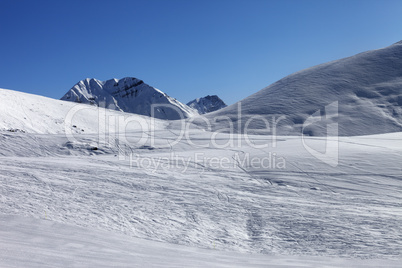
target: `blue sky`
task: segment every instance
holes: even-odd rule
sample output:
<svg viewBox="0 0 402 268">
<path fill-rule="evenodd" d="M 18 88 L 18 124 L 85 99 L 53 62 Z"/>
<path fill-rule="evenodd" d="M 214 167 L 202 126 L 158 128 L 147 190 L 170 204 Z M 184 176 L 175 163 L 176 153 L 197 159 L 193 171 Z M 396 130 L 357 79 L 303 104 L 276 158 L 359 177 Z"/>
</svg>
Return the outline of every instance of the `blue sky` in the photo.
<svg viewBox="0 0 402 268">
<path fill-rule="evenodd" d="M 102 80 L 132 76 L 140 79 L 185 103 L 195 98 L 210 94 L 216 94 L 229 104 L 242 99 L 295 71 L 368 50 L 387 46 L 402 39 L 402 1 L 339 0 L 333 1 L 267 1 L 251 0 L 247 1 L 225 0 L 182 1 L 178 0 L 120 1 L 46 1 L 38 0 L 32 1 L 0 0 L 0 87 L 56 98 L 60 98 L 78 81 L 88 77 Z"/>
</svg>

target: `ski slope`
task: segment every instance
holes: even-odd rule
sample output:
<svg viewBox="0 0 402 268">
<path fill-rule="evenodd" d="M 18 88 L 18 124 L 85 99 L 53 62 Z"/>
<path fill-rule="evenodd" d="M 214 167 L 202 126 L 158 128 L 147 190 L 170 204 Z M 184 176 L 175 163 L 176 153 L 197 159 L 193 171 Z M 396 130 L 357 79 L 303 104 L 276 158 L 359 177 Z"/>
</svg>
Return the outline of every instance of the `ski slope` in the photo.
<svg viewBox="0 0 402 268">
<path fill-rule="evenodd" d="M 47 267 L 271 267 L 275 268 L 292 267 L 380 267 L 399 267 L 396 260 L 347 260 L 338 258 L 290 256 L 270 256 L 259 254 L 240 254 L 236 252 L 224 252 L 214 249 L 203 249 L 162 243 L 130 237 L 110 232 L 57 223 L 51 221 L 15 216 L 0 216 L 0 264 L 7 268 L 34 267 L 42 268 Z"/>
<path fill-rule="evenodd" d="M 200 248 L 230 252 L 272 255 L 294 261 L 299 256 L 312 256 L 340 259 L 349 266 L 362 259 L 377 259 L 394 260 L 400 258 L 402 246 L 402 232 L 400 223 L 402 219 L 401 196 L 402 188 L 400 163 L 402 159 L 402 133 L 371 136 L 341 138 L 340 146 L 340 161 L 338 167 L 331 167 L 310 155 L 303 147 L 299 137 L 281 137 L 275 148 L 256 149 L 248 145 L 241 135 L 237 141 L 243 143 L 241 147 L 226 148 L 202 147 L 212 134 L 201 131 L 192 131 L 190 141 L 181 141 L 172 146 L 178 135 L 170 130 L 158 130 L 153 145 L 131 146 L 129 150 L 133 156 L 122 159 L 118 147 L 98 145 L 99 149 L 93 152 L 88 145 L 97 142 L 98 136 L 88 134 L 78 136 L 74 146 L 66 146 L 69 140 L 63 135 L 16 133 L 2 133 L 0 141 L 1 154 L 0 163 L 0 199 L 2 204 L 0 214 L 21 216 L 105 231 L 135 239 L 139 238 L 194 248 Z M 247 153 L 253 159 L 263 159 L 270 151 L 286 160 L 286 169 L 258 167 L 236 161 L 236 153 L 240 158 Z M 231 161 L 228 166 L 218 167 L 213 159 L 217 158 Z M 270 143 L 260 136 L 249 137 L 256 144 Z M 319 138 L 308 138 L 312 146 L 318 146 L 323 141 Z M 143 133 L 132 131 L 128 139 L 138 139 Z M 9 259 L 15 258 L 12 252 L 6 258 L 6 266 Z M 47 259 L 39 257 L 38 263 L 45 264 Z M 223 134 L 218 140 L 224 141 L 227 137 Z M 247 256 L 247 260 L 254 262 L 254 257 Z M 200 266 L 209 262 L 201 259 Z M 33 243 L 43 238 L 32 238 Z M 257 260 L 267 258 L 257 255 Z"/>
<path fill-rule="evenodd" d="M 92 105 L 56 100 L 0 88 L 0 267 L 268 267 L 400 267 L 402 248 L 402 154 L 400 64 L 401 42 L 389 47 L 311 68 L 292 75 L 251 96 L 238 104 L 205 115 L 178 121 L 163 120 L 102 108 Z M 282 115 L 286 117 L 278 127 L 276 136 L 256 119 L 249 126 L 251 131 L 243 131 L 247 120 Z M 328 123 L 338 123 L 340 137 L 326 135 Z M 318 119 L 307 130 L 304 136 L 300 133 L 307 118 Z M 335 113 L 327 113 L 326 106 L 331 105 L 337 101 Z"/>
</svg>

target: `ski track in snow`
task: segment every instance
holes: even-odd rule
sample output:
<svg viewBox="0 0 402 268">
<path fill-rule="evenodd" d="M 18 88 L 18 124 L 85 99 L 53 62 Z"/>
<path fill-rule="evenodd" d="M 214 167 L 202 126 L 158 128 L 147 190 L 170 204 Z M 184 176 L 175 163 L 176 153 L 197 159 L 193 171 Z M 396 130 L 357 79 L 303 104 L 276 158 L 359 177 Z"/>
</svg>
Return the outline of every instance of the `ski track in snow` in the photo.
<svg viewBox="0 0 402 268">
<path fill-rule="evenodd" d="M 379 140 L 377 136 L 341 138 L 340 149 L 340 164 L 333 169 L 311 156 L 302 148 L 300 139 L 296 137 L 282 137 L 275 148 L 255 149 L 243 142 L 243 146 L 232 148 L 201 148 L 200 144 L 209 139 L 211 134 L 195 131 L 192 143 L 184 141 L 171 145 L 177 137 L 170 129 L 155 132 L 156 145 L 130 148 L 130 152 L 138 154 L 141 159 L 152 159 L 167 158 L 172 153 L 184 157 L 194 157 L 194 153 L 201 153 L 206 157 L 226 157 L 233 160 L 236 154 L 262 158 L 270 152 L 275 152 L 286 159 L 286 169 L 262 169 L 235 163 L 229 168 L 219 168 L 191 160 L 191 164 L 184 173 L 182 164 L 172 168 L 130 166 L 129 159 L 119 160 L 117 146 L 100 146 L 97 152 L 89 150 L 88 144 L 96 143 L 96 135 L 82 135 L 73 148 L 64 147 L 68 140 L 61 135 L 42 135 L 18 133 L 0 135 L 1 156 L 0 161 L 0 214 L 25 216 L 124 234 L 128 237 L 147 239 L 175 244 L 215 250 L 284 255 L 297 255 L 354 258 L 399 258 L 402 250 L 402 200 L 402 183 L 401 168 L 395 166 L 402 161 L 402 149 L 394 144 L 402 139 L 401 133 L 389 134 Z M 263 142 L 265 138 L 254 136 L 254 142 Z M 310 142 L 318 143 L 323 140 L 311 138 Z M 143 134 L 132 132 L 133 138 Z"/>
<path fill-rule="evenodd" d="M 290 267 L 296 268 L 317 267 L 390 267 L 400 267 L 397 260 L 367 260 L 304 256 L 278 256 L 258 254 L 240 254 L 236 252 L 225 252 L 214 249 L 203 249 L 157 242 L 125 236 L 120 234 L 62 224 L 46 220 L 40 220 L 16 216 L 8 216 L 0 215 L 0 264 L 4 267 L 10 268 L 31 267 L 160 267 L 267 267 L 277 268 Z"/>
</svg>

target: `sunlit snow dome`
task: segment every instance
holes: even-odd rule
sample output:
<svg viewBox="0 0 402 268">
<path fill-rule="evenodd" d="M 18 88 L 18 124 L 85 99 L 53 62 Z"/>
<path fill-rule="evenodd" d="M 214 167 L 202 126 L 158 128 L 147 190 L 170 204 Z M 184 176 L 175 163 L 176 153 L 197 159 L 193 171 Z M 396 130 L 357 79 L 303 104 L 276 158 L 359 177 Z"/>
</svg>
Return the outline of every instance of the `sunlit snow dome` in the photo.
<svg viewBox="0 0 402 268">
<path fill-rule="evenodd" d="M 358 54 L 354 56 L 315 66 L 292 74 L 274 83 L 237 103 L 205 116 L 212 124 L 212 130 L 223 129 L 230 132 L 232 124 L 235 132 L 244 132 L 246 124 L 248 133 L 266 134 L 272 133 L 273 122 L 277 122 L 275 133 L 285 135 L 298 135 L 302 133 L 317 136 L 327 135 L 327 125 L 332 124 L 338 124 L 338 131 L 340 136 L 375 134 L 402 131 L 402 40 L 388 47 Z M 227 116 L 232 120 L 222 120 L 214 123 L 214 119 L 220 116 Z M 194 120 L 199 126 L 205 126 L 205 120 Z M 270 125 L 268 129 L 265 119 Z"/>
</svg>

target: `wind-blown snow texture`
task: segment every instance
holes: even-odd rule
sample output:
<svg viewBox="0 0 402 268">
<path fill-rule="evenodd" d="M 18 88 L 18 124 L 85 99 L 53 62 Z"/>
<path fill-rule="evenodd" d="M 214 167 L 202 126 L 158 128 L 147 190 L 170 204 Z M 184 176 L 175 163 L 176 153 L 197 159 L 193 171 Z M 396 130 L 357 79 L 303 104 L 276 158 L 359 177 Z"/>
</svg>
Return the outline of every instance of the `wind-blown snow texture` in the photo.
<svg viewBox="0 0 402 268">
<path fill-rule="evenodd" d="M 76 267 L 95 267 L 99 268 L 122 267 L 192 267 L 196 268 L 217 267 L 235 268 L 240 267 L 261 267 L 280 268 L 289 267 L 293 268 L 342 267 L 371 268 L 385 267 L 389 268 L 400 267 L 397 260 L 349 260 L 338 258 L 303 256 L 279 256 L 256 254 L 242 254 L 238 252 L 226 252 L 214 249 L 204 249 L 170 244 L 135 238 L 116 233 L 58 223 L 53 221 L 36 219 L 17 216 L 0 215 L 0 267 L 14 268 L 29 267 L 33 268 Z"/>
<path fill-rule="evenodd" d="M 212 125 L 213 130 L 223 129 L 227 130 L 231 127 L 230 123 L 234 122 L 233 126 L 236 132 L 243 133 L 246 121 L 254 116 L 262 116 L 272 125 L 272 120 L 284 116 L 278 123 L 277 134 L 286 135 L 300 135 L 302 130 L 303 122 L 311 115 L 320 109 L 322 115 L 325 107 L 334 102 L 338 102 L 339 116 L 325 118 L 318 123 L 309 126 L 306 130 L 306 134 L 317 136 L 326 135 L 326 124 L 339 122 L 339 135 L 345 136 L 375 134 L 402 131 L 402 43 L 398 42 L 388 47 L 358 54 L 354 56 L 319 65 L 290 75 L 265 88 L 237 103 L 213 113 L 207 114 L 206 118 L 211 122 L 219 116 L 228 117 L 232 120 L 221 120 Z M 255 118 L 248 124 L 248 130 L 253 129 L 255 133 L 265 133 L 266 124 L 260 119 Z M 205 120 L 194 120 L 200 126 L 205 126 Z M 241 117 L 237 116 L 241 103 Z"/>
<path fill-rule="evenodd" d="M 141 80 L 131 77 L 127 77 L 122 79 L 112 79 L 105 81 L 100 81 L 96 79 L 86 79 L 79 82 L 64 95 L 61 100 L 90 104 L 120 111 L 150 116 L 161 119 L 175 120 L 193 116 L 196 112 L 184 104 L 171 97 L 159 90 L 146 84 Z"/>
<path fill-rule="evenodd" d="M 342 137 L 336 142 L 338 162 L 335 166 L 328 165 L 310 150 L 320 151 L 336 137 L 273 136 L 217 133 L 191 128 L 183 135 L 177 124 L 185 121 L 168 121 L 71 102 L 66 102 L 0 88 L 0 267 L 93 267 L 104 266 L 233 267 L 239 266 L 306 267 L 374 267 L 379 266 L 398 267 L 402 253 L 402 168 L 402 132 L 368 136 Z M 297 73 L 246 99 L 240 118 L 243 122 L 256 113 L 266 116 L 275 103 L 266 97 L 267 107 L 262 104 L 265 92 L 282 99 L 283 105 L 278 104 L 276 110 L 286 112 L 289 121 L 294 115 L 292 108 L 306 116 L 339 97 L 340 114 L 337 118 L 343 133 L 375 132 L 398 131 L 400 109 L 400 71 L 394 69 L 400 65 L 401 43 L 390 47 L 319 66 Z M 220 120 L 234 117 L 236 105 L 208 114 L 205 118 L 221 115 Z M 315 81 L 315 95 L 323 86 L 325 95 L 316 96 L 301 86 L 300 91 L 310 97 L 305 100 L 295 88 Z M 312 128 L 312 134 L 321 134 L 321 128 Z M 296 133 L 298 126 L 292 126 L 287 133 Z M 294 94 L 292 101 L 287 99 L 288 89 Z M 325 87 L 324 79 L 333 87 Z M 335 81 L 345 86 L 337 88 Z M 387 109 L 395 109 L 391 116 Z M 348 71 L 347 65 L 356 67 Z"/>
<path fill-rule="evenodd" d="M 95 126 L 97 120 L 113 116 L 128 117 L 149 124 L 145 117 L 97 108 L 82 104 L 70 103 L 7 90 L 0 90 L 1 123 L 0 142 L 0 214 L 25 216 L 118 233 L 134 237 L 194 247 L 237 252 L 285 255 L 292 267 L 295 260 L 291 255 L 322 256 L 340 258 L 400 258 L 402 247 L 401 170 L 399 165 L 402 161 L 401 133 L 362 137 L 340 138 L 339 165 L 332 168 L 309 154 L 303 146 L 300 137 L 277 137 L 277 145 L 272 144 L 272 137 L 218 134 L 197 130 L 190 130 L 187 138 L 177 141 L 180 133 L 162 120 L 155 120 L 153 136 L 142 145 L 137 142 L 152 133 L 134 124 L 121 135 L 112 134 L 102 142 L 103 125 Z M 29 253 L 42 238 L 35 232 L 40 224 L 34 229 L 10 229 L 3 241 L 12 241 L 13 248 L 23 245 L 20 249 L 24 254 L 15 255 L 15 250 L 2 251 L 1 266 L 13 266 L 14 260 L 18 263 L 28 262 Z M 266 159 L 270 154 L 278 162 L 281 157 L 287 161 L 284 167 L 258 167 L 244 159 Z M 69 138 L 64 134 L 40 134 L 45 133 L 64 133 L 58 120 L 64 117 L 67 108 L 79 111 L 66 131 L 73 135 Z M 64 254 L 39 245 L 46 251 L 32 266 L 44 267 L 52 254 Z M 61 248 L 88 245 L 89 241 L 76 242 L 77 237 L 65 235 Z M 321 148 L 327 141 L 321 138 L 305 137 L 305 141 L 313 148 Z M 96 252 L 108 252 L 114 238 L 105 238 Z M 216 158 L 230 161 L 227 167 L 216 166 Z M 84 262 L 95 263 L 101 253 L 95 256 L 91 253 Z M 233 137 L 236 143 L 232 146 L 218 146 Z M 257 148 L 252 144 L 268 144 L 268 149 Z M 132 155 L 120 160 L 121 150 Z M 205 145 L 214 136 L 218 144 Z M 262 258 L 250 256 L 252 263 Z M 207 265 L 208 260 L 196 260 L 203 264 Z M 77 253 L 70 258 L 83 258 Z M 343 261 L 351 268 L 353 262 Z M 32 244 L 24 242 L 27 236 Z M 139 265 L 146 263 L 142 258 Z"/>
<path fill-rule="evenodd" d="M 227 105 L 216 95 L 211 95 L 213 96 L 208 95 L 208 96 L 202 98 L 198 98 L 194 100 L 187 103 L 188 106 L 198 111 L 199 114 L 203 114 L 219 110 L 220 109 L 227 107 Z"/>
</svg>

